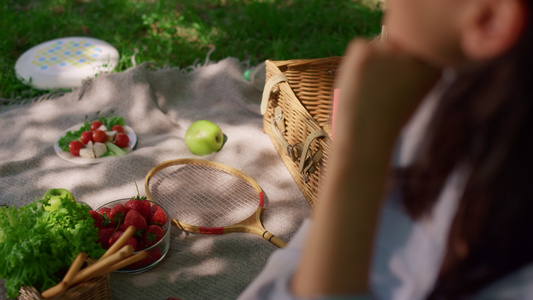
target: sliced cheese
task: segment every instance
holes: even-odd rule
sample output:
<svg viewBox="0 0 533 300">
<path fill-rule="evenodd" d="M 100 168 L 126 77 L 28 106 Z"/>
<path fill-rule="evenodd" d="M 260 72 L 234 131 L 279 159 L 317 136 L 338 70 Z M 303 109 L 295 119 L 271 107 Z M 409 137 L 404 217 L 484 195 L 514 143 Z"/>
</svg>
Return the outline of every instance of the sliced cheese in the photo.
<svg viewBox="0 0 533 300">
<path fill-rule="evenodd" d="M 103 143 L 94 143 L 90 140 L 89 142 L 86 146 L 81 149 L 80 150 L 79 155 L 80 153 L 80 157 L 87 158 L 92 158 L 92 159 L 100 157 L 106 153 L 107 151 L 107 146 Z"/>
<path fill-rule="evenodd" d="M 107 148 L 105 144 L 103 143 L 97 143 L 99 142 L 95 143 L 92 149 L 93 149 L 95 157 L 97 157 L 97 158 L 103 155 L 107 152 Z"/>
<path fill-rule="evenodd" d="M 108 130 L 106 126 L 102 124 L 97 130 L 99 130 L 104 131 L 104 132 Z"/>
<path fill-rule="evenodd" d="M 95 158 L 95 154 L 93 150 L 93 148 L 85 147 L 81 149 L 80 149 L 79 153 L 80 157 L 87 158 Z"/>
</svg>

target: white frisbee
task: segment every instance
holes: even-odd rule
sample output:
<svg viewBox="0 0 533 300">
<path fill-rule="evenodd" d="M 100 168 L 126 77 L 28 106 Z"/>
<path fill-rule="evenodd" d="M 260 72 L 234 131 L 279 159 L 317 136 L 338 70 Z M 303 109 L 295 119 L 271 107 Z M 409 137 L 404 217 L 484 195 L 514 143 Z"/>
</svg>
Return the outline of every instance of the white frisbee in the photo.
<svg viewBox="0 0 533 300">
<path fill-rule="evenodd" d="M 33 47 L 22 54 L 17 61 L 15 65 L 15 69 L 17 76 L 26 83 L 38 89 L 73 88 L 79 87 L 84 79 L 91 78 L 99 73 L 112 71 L 116 66 L 118 62 L 119 56 L 117 49 L 110 44 L 104 41 L 88 37 L 66 37 L 48 41 Z"/>
</svg>

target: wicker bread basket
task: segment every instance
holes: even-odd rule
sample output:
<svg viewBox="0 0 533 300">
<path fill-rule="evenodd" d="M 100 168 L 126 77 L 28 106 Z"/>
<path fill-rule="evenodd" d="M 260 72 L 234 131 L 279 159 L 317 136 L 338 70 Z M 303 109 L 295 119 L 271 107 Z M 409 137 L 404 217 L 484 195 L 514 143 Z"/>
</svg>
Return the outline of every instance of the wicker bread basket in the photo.
<svg viewBox="0 0 533 300">
<path fill-rule="evenodd" d="M 61 299 L 70 300 L 106 300 L 111 299 L 110 280 L 110 276 L 108 272 L 106 275 L 94 278 L 88 281 L 72 287 L 67 290 L 63 293 L 57 295 L 46 299 L 49 300 L 57 300 Z M 24 286 L 20 288 L 20 296 L 16 299 L 25 300 L 43 300 L 39 291 L 33 287 Z"/>
<path fill-rule="evenodd" d="M 336 72 L 340 62 L 341 56 L 316 59 L 305 59 L 282 61 L 266 61 L 266 80 L 261 107 L 263 115 L 263 129 L 270 137 L 279 155 L 311 207 L 315 210 L 317 203 L 317 195 L 320 184 L 327 167 L 327 160 L 332 147 L 331 134 L 331 116 L 333 104 L 333 91 Z"/>
</svg>

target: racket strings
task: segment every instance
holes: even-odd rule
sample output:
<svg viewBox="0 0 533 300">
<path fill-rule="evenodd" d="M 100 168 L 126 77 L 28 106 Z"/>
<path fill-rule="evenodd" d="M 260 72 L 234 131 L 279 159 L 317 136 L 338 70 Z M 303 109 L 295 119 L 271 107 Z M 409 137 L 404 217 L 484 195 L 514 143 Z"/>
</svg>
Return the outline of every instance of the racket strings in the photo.
<svg viewBox="0 0 533 300">
<path fill-rule="evenodd" d="M 258 192 L 244 180 L 234 175 L 215 168 L 198 165 L 178 165 L 165 168 L 154 174 L 150 181 L 150 192 L 154 201 L 162 204 L 168 209 L 171 216 L 181 222 L 202 227 L 220 227 L 238 223 L 253 214 L 259 206 L 259 199 Z"/>
</svg>

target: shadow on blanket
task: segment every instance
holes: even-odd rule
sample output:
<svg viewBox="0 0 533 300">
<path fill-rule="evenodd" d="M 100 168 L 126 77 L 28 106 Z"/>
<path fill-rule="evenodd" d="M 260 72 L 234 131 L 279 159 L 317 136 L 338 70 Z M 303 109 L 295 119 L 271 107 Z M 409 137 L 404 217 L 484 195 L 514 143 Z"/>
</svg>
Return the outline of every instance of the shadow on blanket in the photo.
<svg viewBox="0 0 533 300">
<path fill-rule="evenodd" d="M 43 195 L 46 189 L 60 187 L 69 189 L 79 201 L 85 202 L 94 208 L 108 201 L 136 195 L 135 180 L 142 188 L 145 175 L 156 164 L 169 159 L 193 157 L 183 142 L 184 132 L 193 121 L 206 118 L 218 124 L 228 138 L 221 151 L 201 158 L 224 163 L 243 171 L 256 180 L 268 197 L 268 205 L 263 213 L 263 223 L 268 230 L 287 242 L 304 219 L 310 212 L 310 208 L 277 154 L 270 139 L 262 130 L 262 117 L 259 111 L 260 92 L 242 76 L 247 65 L 231 57 L 218 62 L 198 66 L 188 70 L 172 69 L 150 70 L 142 66 L 132 68 L 122 73 L 106 74 L 88 81 L 83 88 L 58 97 L 10 108 L 0 113 L 0 138 L 2 145 L 0 152 L 0 205 L 24 205 Z M 172 296 L 184 299 L 235 299 L 258 273 L 276 247 L 256 235 L 240 233 L 212 236 L 185 233 L 173 227 L 171 250 L 163 262 L 151 271 L 137 275 L 113 274 L 111 281 L 113 299 L 165 299 Z M 86 116 L 93 118 L 97 113 L 124 116 L 127 124 L 134 129 L 138 137 L 137 146 L 131 154 L 103 163 L 91 165 L 79 165 L 62 159 L 54 153 L 53 145 L 66 129 L 84 121 Z"/>
</svg>

